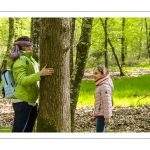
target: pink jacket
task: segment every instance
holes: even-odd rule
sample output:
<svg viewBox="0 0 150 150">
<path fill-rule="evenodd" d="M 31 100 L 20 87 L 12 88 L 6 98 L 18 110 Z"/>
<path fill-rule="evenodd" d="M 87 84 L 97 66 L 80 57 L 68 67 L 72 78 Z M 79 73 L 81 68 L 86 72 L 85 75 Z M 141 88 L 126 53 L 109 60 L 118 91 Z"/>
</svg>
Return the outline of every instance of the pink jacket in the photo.
<svg viewBox="0 0 150 150">
<path fill-rule="evenodd" d="M 112 114 L 112 92 L 114 89 L 113 83 L 109 75 L 106 76 L 106 77 L 97 81 L 96 84 L 97 87 L 94 94 L 95 99 L 94 110 L 94 117 L 103 116 L 105 117 L 103 118 L 111 118 Z"/>
</svg>

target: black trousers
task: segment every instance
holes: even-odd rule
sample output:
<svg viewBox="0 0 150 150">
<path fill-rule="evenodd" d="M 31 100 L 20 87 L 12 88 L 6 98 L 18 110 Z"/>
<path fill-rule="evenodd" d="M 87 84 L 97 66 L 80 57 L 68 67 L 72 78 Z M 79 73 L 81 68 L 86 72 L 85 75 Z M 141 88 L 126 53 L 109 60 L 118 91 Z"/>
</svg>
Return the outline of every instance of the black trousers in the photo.
<svg viewBox="0 0 150 150">
<path fill-rule="evenodd" d="M 13 103 L 14 115 L 14 121 L 13 125 L 12 132 L 32 132 L 33 130 L 34 125 L 37 117 L 38 112 L 37 108 L 38 109 L 37 103 L 35 106 L 32 106 L 27 103 L 27 102 L 21 102 L 17 103 Z"/>
<path fill-rule="evenodd" d="M 105 132 L 105 126 L 106 128 L 104 121 L 105 120 L 103 116 L 99 116 L 98 118 L 97 116 L 96 123 L 96 132 Z"/>
</svg>

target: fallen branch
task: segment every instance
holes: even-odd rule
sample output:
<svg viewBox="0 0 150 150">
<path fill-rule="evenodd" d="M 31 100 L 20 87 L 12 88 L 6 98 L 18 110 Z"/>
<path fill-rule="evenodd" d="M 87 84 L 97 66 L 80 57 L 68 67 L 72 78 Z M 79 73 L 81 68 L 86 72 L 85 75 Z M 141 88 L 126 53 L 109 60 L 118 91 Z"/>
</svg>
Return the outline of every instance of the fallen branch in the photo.
<svg viewBox="0 0 150 150">
<path fill-rule="evenodd" d="M 139 101 L 136 102 L 138 102 L 146 97 L 150 95 L 150 93 L 147 94 L 141 98 L 137 100 Z"/>
</svg>

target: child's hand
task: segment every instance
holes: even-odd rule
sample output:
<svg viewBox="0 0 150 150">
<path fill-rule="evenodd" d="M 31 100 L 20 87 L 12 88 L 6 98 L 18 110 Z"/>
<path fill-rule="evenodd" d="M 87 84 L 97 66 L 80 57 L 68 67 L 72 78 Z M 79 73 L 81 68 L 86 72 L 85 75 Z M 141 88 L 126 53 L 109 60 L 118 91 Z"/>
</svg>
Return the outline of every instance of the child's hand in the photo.
<svg viewBox="0 0 150 150">
<path fill-rule="evenodd" d="M 109 118 L 105 118 L 104 123 L 105 121 L 105 125 L 109 125 L 110 123 L 110 119 Z"/>
<path fill-rule="evenodd" d="M 96 118 L 95 117 L 91 117 L 90 120 L 91 121 L 93 122 Z"/>
</svg>

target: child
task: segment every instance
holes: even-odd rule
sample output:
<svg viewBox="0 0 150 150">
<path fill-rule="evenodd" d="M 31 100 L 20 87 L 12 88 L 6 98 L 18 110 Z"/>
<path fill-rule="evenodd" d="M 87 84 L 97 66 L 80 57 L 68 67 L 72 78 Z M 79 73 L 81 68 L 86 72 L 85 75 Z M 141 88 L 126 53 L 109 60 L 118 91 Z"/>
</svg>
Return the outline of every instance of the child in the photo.
<svg viewBox="0 0 150 150">
<path fill-rule="evenodd" d="M 94 121 L 96 118 L 96 132 L 104 132 L 105 130 L 105 126 L 109 124 L 110 123 L 110 119 L 112 116 L 112 92 L 114 89 L 113 83 L 109 75 L 107 68 L 100 66 L 99 66 L 95 68 L 93 72 L 93 77 L 97 87 L 94 94 L 95 99 L 94 110 L 94 115 L 91 119 L 91 121 Z"/>
</svg>

